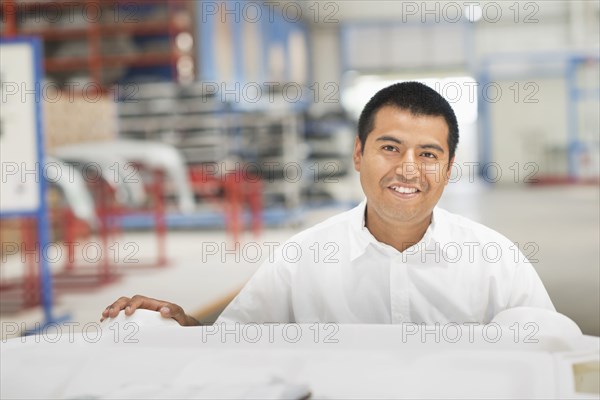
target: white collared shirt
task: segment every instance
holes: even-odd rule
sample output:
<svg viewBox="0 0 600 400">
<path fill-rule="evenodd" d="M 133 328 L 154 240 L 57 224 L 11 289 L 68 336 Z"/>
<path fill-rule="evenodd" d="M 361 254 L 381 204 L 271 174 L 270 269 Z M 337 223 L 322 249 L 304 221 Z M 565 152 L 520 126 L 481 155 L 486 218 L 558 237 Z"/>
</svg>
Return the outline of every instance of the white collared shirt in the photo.
<svg viewBox="0 0 600 400">
<path fill-rule="evenodd" d="M 265 262 L 221 315 L 217 323 L 239 322 L 244 323 L 291 322 L 302 323 L 325 322 L 346 323 L 397 323 L 408 322 L 432 324 L 475 322 L 489 323 L 496 314 L 506 309 L 519 306 L 555 309 L 538 275 L 530 263 L 514 244 L 505 237 L 491 229 L 468 219 L 436 207 L 433 212 L 432 222 L 420 242 L 401 252 L 386 244 L 377 241 L 364 225 L 366 200 L 353 209 L 335 216 L 294 236 L 278 249 L 274 258 Z"/>
</svg>

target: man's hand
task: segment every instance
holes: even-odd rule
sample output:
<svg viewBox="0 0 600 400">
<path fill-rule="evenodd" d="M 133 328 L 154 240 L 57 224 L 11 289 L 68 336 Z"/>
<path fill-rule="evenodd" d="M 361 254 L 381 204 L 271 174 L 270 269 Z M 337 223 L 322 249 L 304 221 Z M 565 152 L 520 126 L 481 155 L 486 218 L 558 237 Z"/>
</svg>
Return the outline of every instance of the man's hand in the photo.
<svg viewBox="0 0 600 400">
<path fill-rule="evenodd" d="M 181 326 L 197 326 L 201 324 L 192 317 L 186 315 L 183 309 L 178 305 L 160 300 L 154 299 L 139 295 L 136 295 L 131 298 L 126 297 L 122 297 L 112 304 L 107 307 L 102 313 L 101 322 L 108 318 L 113 318 L 117 316 L 121 310 L 124 310 L 126 316 L 133 314 L 135 310 L 139 308 L 160 312 L 161 316 L 167 318 L 171 318 L 178 322 Z"/>
</svg>

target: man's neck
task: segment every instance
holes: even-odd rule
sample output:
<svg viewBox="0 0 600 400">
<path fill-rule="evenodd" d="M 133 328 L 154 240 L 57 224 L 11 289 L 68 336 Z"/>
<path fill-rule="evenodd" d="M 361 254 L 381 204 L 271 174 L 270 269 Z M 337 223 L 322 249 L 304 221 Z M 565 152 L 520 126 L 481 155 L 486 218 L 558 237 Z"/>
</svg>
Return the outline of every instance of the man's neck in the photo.
<svg viewBox="0 0 600 400">
<path fill-rule="evenodd" d="M 411 221 L 393 225 L 377 216 L 378 215 L 367 207 L 365 214 L 365 224 L 367 228 L 376 239 L 381 242 L 389 245 L 402 252 L 420 241 L 423 237 L 432 220 L 432 214 L 423 220 L 419 221 Z"/>
</svg>

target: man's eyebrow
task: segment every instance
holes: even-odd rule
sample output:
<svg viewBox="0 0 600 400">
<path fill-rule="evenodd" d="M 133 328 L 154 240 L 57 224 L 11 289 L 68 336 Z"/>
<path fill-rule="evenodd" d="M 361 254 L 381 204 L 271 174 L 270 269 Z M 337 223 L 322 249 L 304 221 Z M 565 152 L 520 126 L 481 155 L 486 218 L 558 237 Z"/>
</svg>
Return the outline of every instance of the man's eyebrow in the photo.
<svg viewBox="0 0 600 400">
<path fill-rule="evenodd" d="M 376 141 L 390 141 L 398 144 L 402 144 L 402 141 L 392 136 L 381 136 L 377 138 Z"/>
<path fill-rule="evenodd" d="M 436 144 L 432 143 L 428 144 L 418 145 L 419 148 L 424 149 L 430 149 L 435 150 L 441 153 L 442 154 L 444 154 L 444 149 L 440 146 Z M 388 141 L 393 142 L 398 144 L 402 144 L 401 140 L 395 137 L 391 136 L 381 136 L 376 139 L 376 141 Z"/>
<path fill-rule="evenodd" d="M 422 149 L 431 149 L 436 150 L 442 154 L 444 154 L 444 151 L 442 147 L 436 144 L 425 144 L 423 145 L 419 145 L 418 147 Z"/>
</svg>

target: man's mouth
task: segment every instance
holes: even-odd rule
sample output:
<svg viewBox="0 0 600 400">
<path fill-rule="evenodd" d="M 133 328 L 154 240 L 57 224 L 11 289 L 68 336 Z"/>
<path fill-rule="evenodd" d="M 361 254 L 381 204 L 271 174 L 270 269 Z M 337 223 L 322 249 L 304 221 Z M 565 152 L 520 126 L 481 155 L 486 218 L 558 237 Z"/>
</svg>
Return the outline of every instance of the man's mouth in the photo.
<svg viewBox="0 0 600 400">
<path fill-rule="evenodd" d="M 417 188 L 413 187 L 401 186 L 390 186 L 390 190 L 391 189 L 399 193 L 410 194 L 418 192 L 420 192 Z"/>
<path fill-rule="evenodd" d="M 403 198 L 412 198 L 416 196 L 421 192 L 418 188 L 413 186 L 397 185 L 393 185 L 388 187 L 389 189 L 393 191 L 396 196 Z"/>
</svg>

